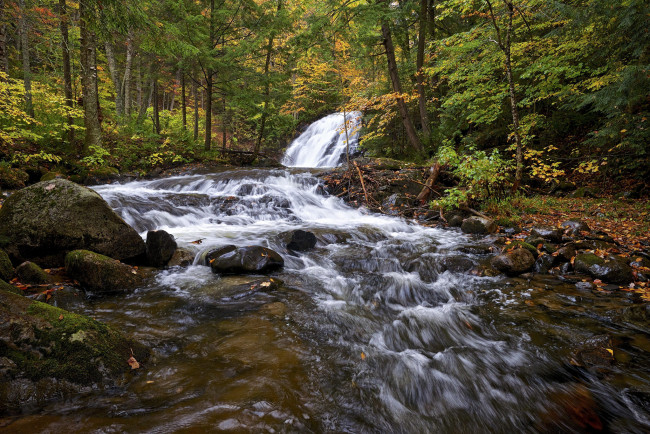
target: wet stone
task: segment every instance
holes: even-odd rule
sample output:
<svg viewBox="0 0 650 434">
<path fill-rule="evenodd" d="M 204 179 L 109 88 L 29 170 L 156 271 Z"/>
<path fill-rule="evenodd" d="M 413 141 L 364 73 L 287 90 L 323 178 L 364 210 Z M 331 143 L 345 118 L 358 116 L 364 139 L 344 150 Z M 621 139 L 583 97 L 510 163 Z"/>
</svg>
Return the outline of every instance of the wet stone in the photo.
<svg viewBox="0 0 650 434">
<path fill-rule="evenodd" d="M 494 221 L 486 218 L 475 216 L 473 216 L 463 220 L 461 228 L 464 233 L 475 234 L 489 234 L 497 232 L 498 227 Z"/>
<path fill-rule="evenodd" d="M 162 267 L 170 260 L 177 248 L 177 244 L 174 237 L 170 234 L 163 230 L 157 230 L 147 232 L 146 247 L 146 254 L 149 265 L 156 267 Z"/>
<path fill-rule="evenodd" d="M 316 246 L 317 240 L 316 236 L 311 232 L 306 231 L 302 230 L 297 230 L 293 232 L 291 240 L 287 245 L 287 249 L 295 251 L 306 251 L 312 249 Z"/>
<path fill-rule="evenodd" d="M 544 226 L 542 227 L 536 227 L 531 230 L 530 236 L 534 238 L 541 238 L 548 241 L 556 242 L 560 242 L 562 238 L 562 231 L 559 229 L 551 227 Z"/>
<path fill-rule="evenodd" d="M 36 285 L 49 283 L 50 279 L 47 273 L 36 264 L 28 261 L 26 261 L 19 265 L 16 269 L 16 274 L 20 282 L 27 284 L 36 284 Z"/>
<path fill-rule="evenodd" d="M 563 228 L 566 234 L 574 236 L 578 235 L 582 232 L 589 232 L 591 231 L 590 227 L 586 223 L 581 220 L 577 219 L 573 219 L 564 222 L 560 224 L 560 227 Z"/>
</svg>

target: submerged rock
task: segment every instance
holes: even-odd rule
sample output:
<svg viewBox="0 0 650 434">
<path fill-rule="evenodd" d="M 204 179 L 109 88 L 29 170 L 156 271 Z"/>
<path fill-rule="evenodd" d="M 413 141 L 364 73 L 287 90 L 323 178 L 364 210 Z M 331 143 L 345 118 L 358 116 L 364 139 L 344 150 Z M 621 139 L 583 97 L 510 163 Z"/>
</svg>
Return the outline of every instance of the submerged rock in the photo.
<svg viewBox="0 0 650 434">
<path fill-rule="evenodd" d="M 65 261 L 66 272 L 71 278 L 76 280 L 87 290 L 102 292 L 117 292 L 132 289 L 142 284 L 144 276 L 130 266 L 119 261 L 100 254 L 85 250 L 76 250 L 71 252 L 66 256 Z"/>
<path fill-rule="evenodd" d="M 170 234 L 163 230 L 156 230 L 154 231 L 148 231 L 146 241 L 146 248 L 147 262 L 150 266 L 157 267 L 161 267 L 167 264 L 172 257 L 177 248 L 177 244 L 174 237 Z"/>
<path fill-rule="evenodd" d="M 476 216 L 472 216 L 463 220 L 461 227 L 461 229 L 464 233 L 475 234 L 486 234 L 497 233 L 498 227 L 494 221 L 490 219 L 485 218 Z"/>
<path fill-rule="evenodd" d="M 131 356 L 140 363 L 147 362 L 150 353 L 144 346 L 126 338 L 110 327 L 93 319 L 4 291 L 0 292 L 0 346 L 0 412 L 16 412 L 26 403 L 39 404 L 62 395 L 79 391 L 85 386 L 99 385 L 104 386 L 118 384 L 123 381 L 123 375 L 132 369 L 127 362 Z"/>
<path fill-rule="evenodd" d="M 491 263 L 494 268 L 510 276 L 515 276 L 530 270 L 533 266 L 535 262 L 535 259 L 529 251 L 523 248 L 518 248 L 497 256 L 492 259 Z"/>
<path fill-rule="evenodd" d="M 36 285 L 49 283 L 50 279 L 47 273 L 40 267 L 38 265 L 28 261 L 26 261 L 19 265 L 16 269 L 16 274 L 20 282 L 27 284 L 36 284 Z"/>
<path fill-rule="evenodd" d="M 0 244 L 6 245 L 6 251 L 15 263 L 29 260 L 45 267 L 62 266 L 66 252 L 77 249 L 88 249 L 121 260 L 130 260 L 145 254 L 145 245 L 138 233 L 113 211 L 100 195 L 92 190 L 63 179 L 55 179 L 51 181 L 40 182 L 15 193 L 6 200 L 0 210 Z"/>
<path fill-rule="evenodd" d="M 177 248 L 170 259 L 167 264 L 170 267 L 179 266 L 183 267 L 187 266 L 192 265 L 193 261 L 194 261 L 195 255 L 191 250 L 184 248 Z"/>
<path fill-rule="evenodd" d="M 297 230 L 293 232 L 291 240 L 287 245 L 287 249 L 295 251 L 306 251 L 312 249 L 316 246 L 317 240 L 316 236 L 311 232 L 306 231 L 302 230 Z"/>
<path fill-rule="evenodd" d="M 283 267 L 284 261 L 282 257 L 276 252 L 270 249 L 260 246 L 248 246 L 239 248 L 229 249 L 233 246 L 228 246 L 222 249 L 211 260 L 210 264 L 211 268 L 214 273 L 225 274 L 267 273 Z"/>
</svg>

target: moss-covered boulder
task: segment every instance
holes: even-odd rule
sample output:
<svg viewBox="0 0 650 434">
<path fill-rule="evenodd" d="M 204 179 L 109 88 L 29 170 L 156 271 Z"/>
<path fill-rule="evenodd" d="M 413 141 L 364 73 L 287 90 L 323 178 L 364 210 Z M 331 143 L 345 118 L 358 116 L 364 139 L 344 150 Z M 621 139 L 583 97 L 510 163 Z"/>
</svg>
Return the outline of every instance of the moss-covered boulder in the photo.
<svg viewBox="0 0 650 434">
<path fill-rule="evenodd" d="M 0 290 L 10 292 L 18 295 L 22 295 L 22 291 L 19 289 L 8 283 L 3 280 L 0 279 Z"/>
<path fill-rule="evenodd" d="M 8 189 L 15 189 L 24 187 L 30 176 L 24 171 L 16 168 L 13 168 L 8 165 L 4 164 L 0 164 L 0 187 Z"/>
<path fill-rule="evenodd" d="M 66 178 L 66 176 L 60 173 L 52 171 L 50 171 L 41 176 L 40 180 L 41 182 L 46 181 L 50 181 L 56 179 L 62 178 Z"/>
<path fill-rule="evenodd" d="M 37 404 L 53 398 L 59 398 L 62 393 L 78 391 L 83 386 L 106 386 L 123 383 L 125 374 L 133 369 L 128 362 L 132 355 L 140 365 L 148 360 L 149 352 L 145 347 L 126 338 L 108 326 L 93 319 L 0 290 L 0 369 L 4 372 L 0 376 L 0 412 L 11 412 L 26 403 Z"/>
<path fill-rule="evenodd" d="M 0 249 L 0 279 L 8 281 L 12 279 L 14 275 L 15 271 L 9 257 L 5 251 Z"/>
<path fill-rule="evenodd" d="M 497 232 L 498 227 L 494 221 L 486 218 L 476 216 L 472 216 L 463 220 L 461 227 L 461 229 L 464 233 L 475 234 L 489 234 Z"/>
<path fill-rule="evenodd" d="M 634 280 L 633 271 L 631 267 L 625 262 L 624 258 L 609 256 L 606 258 L 601 258 L 592 253 L 579 254 L 575 258 L 574 265 L 576 272 L 588 274 L 595 278 L 597 278 L 609 283 L 620 284 L 626 284 Z"/>
<path fill-rule="evenodd" d="M 78 281 L 84 289 L 92 291 L 103 292 L 120 292 L 132 289 L 142 284 L 144 279 L 144 274 L 140 273 L 134 268 L 117 260 L 111 258 L 97 253 L 86 250 L 75 250 L 67 254 L 65 260 L 65 266 L 68 276 Z"/>
<path fill-rule="evenodd" d="M 47 273 L 40 267 L 36 264 L 29 261 L 25 261 L 16 268 L 16 274 L 20 282 L 26 284 L 33 284 L 37 285 L 49 283 L 51 279 Z"/>
<path fill-rule="evenodd" d="M 509 244 L 505 246 L 505 251 L 512 250 L 519 248 L 523 248 L 527 250 L 532 254 L 534 258 L 536 258 L 540 255 L 536 247 L 524 241 L 520 240 L 516 240 Z"/>
<path fill-rule="evenodd" d="M 15 193 L 6 200 L 0 210 L 0 242 L 6 245 L 5 249 L 15 264 L 28 260 L 45 267 L 62 266 L 66 252 L 77 249 L 88 249 L 121 260 L 133 260 L 145 255 L 145 244 L 139 234 L 111 209 L 97 192 L 64 179 L 55 179 L 51 181 L 40 182 Z"/>
</svg>

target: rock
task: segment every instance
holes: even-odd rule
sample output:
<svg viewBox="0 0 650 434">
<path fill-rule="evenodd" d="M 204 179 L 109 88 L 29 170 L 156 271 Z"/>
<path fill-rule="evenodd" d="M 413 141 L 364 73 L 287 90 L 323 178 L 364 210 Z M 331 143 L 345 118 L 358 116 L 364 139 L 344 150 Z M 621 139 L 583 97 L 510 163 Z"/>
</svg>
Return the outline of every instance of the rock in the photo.
<svg viewBox="0 0 650 434">
<path fill-rule="evenodd" d="M 464 233 L 475 234 L 486 234 L 497 233 L 498 227 L 494 221 L 490 219 L 485 218 L 476 216 L 472 216 L 463 220 L 461 227 L 461 229 Z"/>
<path fill-rule="evenodd" d="M 592 282 L 580 281 L 582 282 L 577 282 L 576 281 L 575 286 L 578 291 L 584 292 L 588 292 L 595 288 L 595 286 Z"/>
<path fill-rule="evenodd" d="M 63 179 L 56 179 L 48 182 L 40 182 L 15 193 L 6 200 L 0 210 L 0 244 L 5 244 L 7 252 L 14 263 L 30 260 L 44 267 L 62 266 L 67 252 L 78 249 L 88 249 L 121 260 L 133 260 L 145 253 L 145 243 L 136 231 L 123 221 L 96 192 Z"/>
<path fill-rule="evenodd" d="M 163 230 L 158 230 L 154 231 L 148 231 L 146 241 L 146 248 L 147 262 L 150 266 L 157 267 L 161 267 L 167 264 L 172 257 L 177 248 L 177 243 L 172 235 Z"/>
<path fill-rule="evenodd" d="M 538 257 L 539 253 L 536 247 L 526 242 L 520 240 L 516 240 L 511 243 L 512 244 L 506 245 L 506 250 L 512 250 L 518 248 L 523 248 L 527 250 L 532 254 L 534 258 Z"/>
<path fill-rule="evenodd" d="M 440 267 L 440 272 L 448 271 L 458 273 L 466 272 L 474 268 L 475 264 L 472 260 L 466 257 L 462 256 L 444 256 L 438 263 Z"/>
<path fill-rule="evenodd" d="M 22 170 L 8 166 L 3 164 L 4 165 L 0 165 L 0 187 L 8 189 L 18 189 L 24 187 L 29 178 L 28 173 Z"/>
<path fill-rule="evenodd" d="M 54 179 L 61 178 L 67 178 L 63 174 L 55 172 L 48 172 L 41 176 L 40 181 L 50 181 Z"/>
<path fill-rule="evenodd" d="M 7 291 L 22 296 L 23 294 L 21 290 L 6 282 L 4 280 L 0 279 L 0 290 L 3 291 Z"/>
<path fill-rule="evenodd" d="M 247 246 L 220 253 L 210 264 L 213 272 L 221 274 L 230 274 L 265 273 L 273 271 L 283 267 L 284 261 L 282 257 L 276 252 L 270 249 L 260 246 Z"/>
<path fill-rule="evenodd" d="M 572 191 L 576 189 L 576 185 L 574 183 L 567 181 L 559 181 L 558 183 L 554 185 L 550 192 L 552 193 L 555 192 L 565 192 Z"/>
<path fill-rule="evenodd" d="M 596 240 L 580 240 L 572 243 L 576 250 L 605 250 L 616 247 L 615 244 L 609 243 L 604 241 Z"/>
<path fill-rule="evenodd" d="M 15 271 L 9 257 L 5 251 L 0 249 L 0 279 L 8 281 L 12 279 L 14 275 Z"/>
<path fill-rule="evenodd" d="M 240 300 L 259 292 L 268 292 L 277 290 L 283 285 L 283 281 L 276 278 L 265 278 L 261 279 L 257 279 L 249 282 L 230 286 L 222 292 L 220 301 L 225 302 Z"/>
<path fill-rule="evenodd" d="M 537 273 L 544 274 L 549 272 L 557 263 L 557 258 L 551 255 L 545 254 L 539 256 L 536 260 L 534 264 L 534 271 Z"/>
<path fill-rule="evenodd" d="M 506 235 L 511 236 L 521 233 L 522 229 L 518 226 L 512 226 L 504 229 L 504 231 L 503 231 Z"/>
<path fill-rule="evenodd" d="M 287 249 L 295 251 L 306 251 L 311 249 L 315 247 L 317 242 L 316 236 L 313 233 L 302 230 L 297 230 L 293 232 L 291 240 L 287 245 Z"/>
<path fill-rule="evenodd" d="M 382 208 L 387 214 L 392 215 L 399 215 L 401 209 L 409 206 L 409 201 L 407 197 L 403 194 L 395 193 L 385 199 L 382 203 Z"/>
<path fill-rule="evenodd" d="M 127 361 L 132 355 L 141 365 L 149 360 L 150 352 L 144 346 L 126 338 L 110 327 L 93 319 L 0 290 L 0 347 L 2 351 L 0 370 L 4 371 L 0 378 L 0 412 L 18 411 L 23 404 L 41 404 L 54 398 L 60 399 L 61 395 L 78 392 L 85 386 L 112 386 L 123 382 L 123 375 L 132 370 Z M 46 387 L 53 384 L 57 387 Z"/>
<path fill-rule="evenodd" d="M 77 280 L 84 289 L 100 292 L 118 292 L 132 289 L 142 284 L 144 277 L 133 268 L 116 260 L 103 255 L 86 250 L 76 250 L 67 254 L 65 260 L 66 272 L 70 278 Z"/>
<path fill-rule="evenodd" d="M 464 220 L 464 218 L 460 215 L 452 215 L 448 220 L 448 225 L 451 227 L 461 227 Z"/>
<path fill-rule="evenodd" d="M 28 261 L 25 261 L 16 268 L 16 274 L 20 282 L 26 284 L 33 284 L 37 285 L 42 284 L 46 284 L 50 282 L 50 279 L 47 273 L 36 264 Z"/>
<path fill-rule="evenodd" d="M 576 256 L 576 249 L 571 245 L 567 245 L 563 247 L 562 247 L 557 250 L 557 257 L 558 257 L 565 261 L 571 261 L 572 258 Z"/>
<path fill-rule="evenodd" d="M 233 251 L 238 248 L 234 245 L 226 245 L 211 250 L 206 253 L 201 259 L 201 263 L 208 266 L 217 258 L 225 254 Z"/>
<path fill-rule="evenodd" d="M 119 178 L 119 170 L 114 167 L 100 167 L 90 171 L 84 181 L 85 185 L 92 185 L 104 183 L 112 181 Z"/>
<path fill-rule="evenodd" d="M 183 267 L 187 266 L 192 265 L 195 257 L 194 253 L 188 249 L 182 248 L 177 248 L 169 261 L 168 260 L 167 266 L 171 267 L 175 266 L 179 266 Z"/>
<path fill-rule="evenodd" d="M 529 236 L 524 239 L 525 243 L 529 244 L 537 248 L 539 246 L 541 249 L 546 241 L 545 239 L 538 236 Z"/>
<path fill-rule="evenodd" d="M 479 255 L 484 254 L 488 254 L 492 253 L 494 247 L 488 244 L 466 244 L 462 245 L 458 248 L 458 251 L 469 254 L 477 254 Z"/>
<path fill-rule="evenodd" d="M 614 347 L 610 338 L 606 335 L 598 335 L 585 340 L 575 352 L 575 360 L 582 366 L 587 368 L 599 370 L 611 366 L 615 360 L 613 354 Z"/>
<path fill-rule="evenodd" d="M 494 257 L 491 262 L 492 266 L 498 270 L 510 276 L 515 276 L 530 270 L 533 266 L 535 262 L 535 258 L 527 249 L 519 248 Z"/>
<path fill-rule="evenodd" d="M 605 259 L 599 257 L 592 253 L 586 253 L 575 256 L 574 267 L 577 272 L 591 275 L 592 277 L 600 279 L 609 283 L 621 284 L 625 284 L 633 281 L 632 268 L 624 262 L 622 258 L 610 256 Z"/>
<path fill-rule="evenodd" d="M 550 227 L 534 227 L 530 232 L 530 237 L 535 238 L 541 238 L 548 241 L 555 242 L 561 242 L 563 233 L 562 234 L 562 230 L 556 228 Z"/>
<path fill-rule="evenodd" d="M 593 198 L 597 197 L 596 193 L 593 189 L 584 187 L 579 187 L 573 192 L 566 196 L 568 197 L 575 198 L 586 198 L 588 197 Z"/>
<path fill-rule="evenodd" d="M 565 233 L 572 236 L 580 235 L 580 232 L 590 232 L 591 230 L 588 225 L 584 222 L 578 219 L 571 219 L 560 224 L 560 227 L 564 229 Z"/>
</svg>

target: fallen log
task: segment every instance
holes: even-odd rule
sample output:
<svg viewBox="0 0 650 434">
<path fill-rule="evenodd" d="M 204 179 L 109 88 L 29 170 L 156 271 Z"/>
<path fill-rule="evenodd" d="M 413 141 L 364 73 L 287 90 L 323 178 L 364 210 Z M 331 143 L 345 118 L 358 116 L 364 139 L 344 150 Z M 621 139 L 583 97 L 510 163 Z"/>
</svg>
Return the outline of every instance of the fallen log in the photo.
<svg viewBox="0 0 650 434">
<path fill-rule="evenodd" d="M 430 175 L 425 183 L 424 187 L 417 196 L 417 200 L 421 202 L 425 202 L 429 197 L 432 190 L 433 192 L 433 186 L 437 180 L 443 167 L 440 163 L 436 162 L 430 169 Z"/>
</svg>

